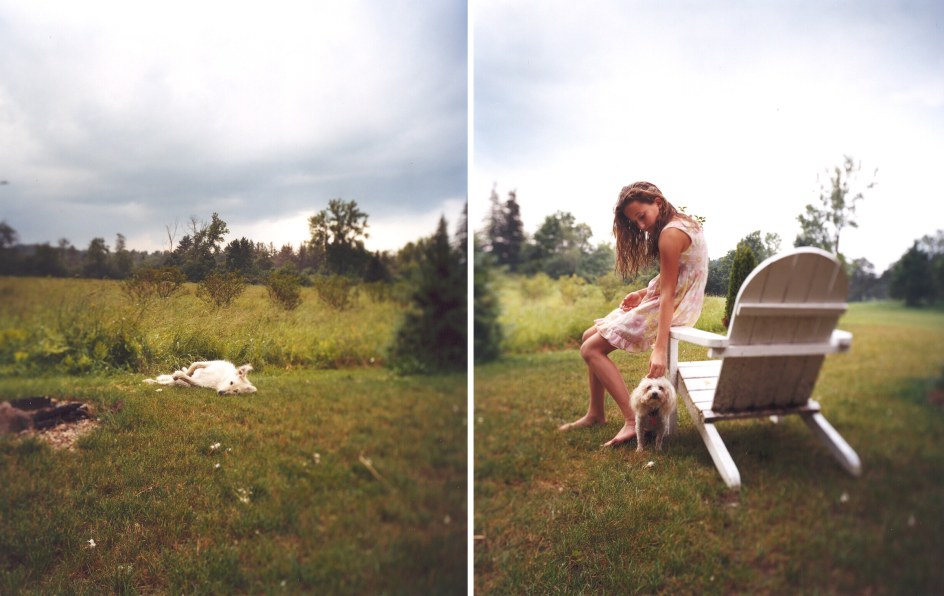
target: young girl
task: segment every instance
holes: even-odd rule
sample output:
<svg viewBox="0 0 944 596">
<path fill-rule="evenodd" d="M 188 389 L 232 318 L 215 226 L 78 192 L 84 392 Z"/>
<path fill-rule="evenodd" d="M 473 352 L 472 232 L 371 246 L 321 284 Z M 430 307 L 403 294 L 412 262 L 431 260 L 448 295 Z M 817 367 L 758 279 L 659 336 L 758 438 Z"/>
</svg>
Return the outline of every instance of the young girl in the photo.
<svg viewBox="0 0 944 596">
<path fill-rule="evenodd" d="M 604 392 L 609 392 L 619 407 L 625 420 L 623 428 L 605 446 L 614 446 L 627 442 L 635 436 L 635 419 L 629 404 L 629 391 L 617 367 L 607 355 L 618 348 L 631 352 L 641 352 L 651 348 L 648 377 L 657 378 L 666 374 L 669 334 L 671 326 L 691 326 L 700 318 L 708 269 L 707 249 L 701 227 L 696 221 L 675 209 L 656 186 L 647 182 L 637 182 L 623 188 L 614 211 L 614 233 L 616 237 L 617 271 L 624 277 L 635 275 L 641 267 L 658 259 L 660 273 L 644 289 L 628 294 L 617 309 L 594 323 L 583 335 L 580 351 L 589 369 L 589 404 L 587 414 L 578 420 L 560 427 L 561 431 L 605 423 Z"/>
</svg>

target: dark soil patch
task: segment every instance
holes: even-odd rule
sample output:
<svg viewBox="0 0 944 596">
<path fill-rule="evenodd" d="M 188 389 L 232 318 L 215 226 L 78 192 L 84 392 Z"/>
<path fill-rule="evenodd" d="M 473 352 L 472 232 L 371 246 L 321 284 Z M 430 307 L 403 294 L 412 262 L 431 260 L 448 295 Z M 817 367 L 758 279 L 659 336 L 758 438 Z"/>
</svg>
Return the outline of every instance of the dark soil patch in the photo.
<svg viewBox="0 0 944 596">
<path fill-rule="evenodd" d="M 79 437 L 97 425 L 96 418 L 90 404 L 72 400 L 60 400 L 43 396 L 23 398 L 0 402 L 0 434 L 14 434 L 20 436 L 35 436 L 56 448 L 72 450 Z"/>
</svg>

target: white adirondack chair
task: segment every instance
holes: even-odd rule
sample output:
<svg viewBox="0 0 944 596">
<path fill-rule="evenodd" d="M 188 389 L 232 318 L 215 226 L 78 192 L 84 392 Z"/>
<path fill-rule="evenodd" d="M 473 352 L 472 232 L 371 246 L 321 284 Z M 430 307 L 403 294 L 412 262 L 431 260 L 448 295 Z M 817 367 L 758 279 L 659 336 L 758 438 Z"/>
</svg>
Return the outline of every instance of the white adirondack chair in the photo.
<svg viewBox="0 0 944 596">
<path fill-rule="evenodd" d="M 734 419 L 798 414 L 852 475 L 861 475 L 861 463 L 855 452 L 821 414 L 819 404 L 810 398 L 825 355 L 849 351 L 852 334 L 835 329 L 838 320 L 847 307 L 848 280 L 839 261 L 831 254 L 815 248 L 801 248 L 766 259 L 744 281 L 735 303 L 727 337 L 687 327 L 672 327 L 669 354 L 669 378 L 676 387 L 725 482 L 732 488 L 740 487 L 740 475 L 715 426 L 716 422 Z M 678 341 L 686 341 L 709 348 L 708 357 L 721 359 L 698 362 L 678 362 Z"/>
</svg>

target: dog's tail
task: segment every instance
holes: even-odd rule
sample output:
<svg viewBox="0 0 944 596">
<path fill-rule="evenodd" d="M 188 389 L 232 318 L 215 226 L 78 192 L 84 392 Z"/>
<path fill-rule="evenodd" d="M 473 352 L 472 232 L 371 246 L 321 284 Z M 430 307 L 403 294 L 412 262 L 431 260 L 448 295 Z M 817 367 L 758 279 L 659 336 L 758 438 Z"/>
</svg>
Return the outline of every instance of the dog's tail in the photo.
<svg viewBox="0 0 944 596">
<path fill-rule="evenodd" d="M 145 379 L 144 382 L 149 384 L 172 385 L 176 383 L 172 375 L 168 375 L 160 375 L 153 379 Z"/>
</svg>

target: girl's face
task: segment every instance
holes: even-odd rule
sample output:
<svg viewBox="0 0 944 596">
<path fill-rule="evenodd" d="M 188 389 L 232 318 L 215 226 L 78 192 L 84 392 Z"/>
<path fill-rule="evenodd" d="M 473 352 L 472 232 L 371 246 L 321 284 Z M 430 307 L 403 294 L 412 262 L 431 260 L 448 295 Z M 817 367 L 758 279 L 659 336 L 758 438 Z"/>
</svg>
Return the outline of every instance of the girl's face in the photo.
<svg viewBox="0 0 944 596">
<path fill-rule="evenodd" d="M 641 231 L 645 232 L 653 228 L 659 215 L 660 209 L 660 199 L 656 198 L 655 202 L 650 204 L 640 201 L 632 201 L 623 208 L 623 214 L 630 222 L 638 227 Z"/>
</svg>

